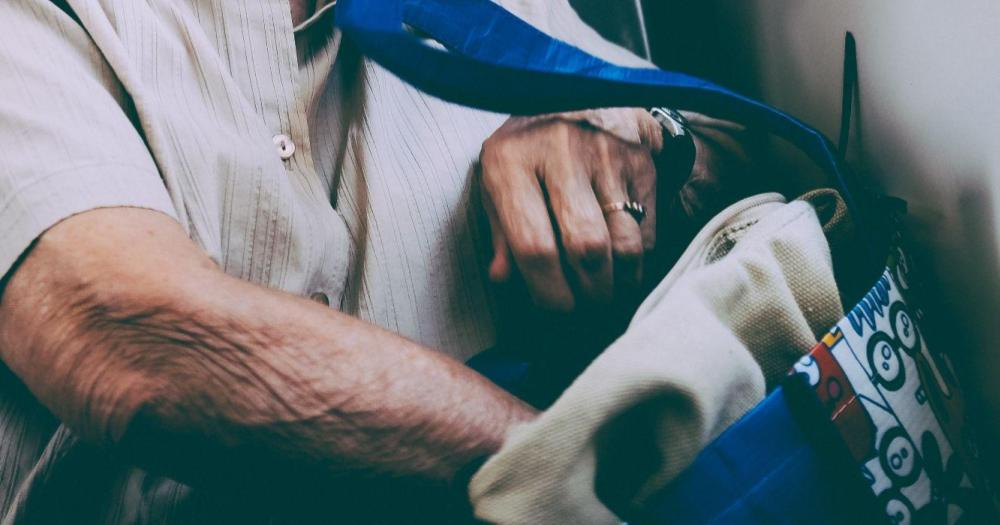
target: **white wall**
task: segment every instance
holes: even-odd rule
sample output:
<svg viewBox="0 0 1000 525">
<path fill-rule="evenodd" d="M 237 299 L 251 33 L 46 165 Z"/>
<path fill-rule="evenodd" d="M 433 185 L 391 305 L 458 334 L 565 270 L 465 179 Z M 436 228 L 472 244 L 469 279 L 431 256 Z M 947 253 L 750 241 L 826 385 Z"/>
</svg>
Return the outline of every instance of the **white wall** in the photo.
<svg viewBox="0 0 1000 525">
<path fill-rule="evenodd" d="M 1000 261 L 998 234 L 1000 223 L 1000 0 L 712 0 L 722 15 L 720 45 L 745 88 L 814 124 L 833 137 L 838 132 L 844 32 L 850 30 L 856 35 L 859 51 L 861 139 L 855 134 L 851 158 L 864 175 L 876 178 L 889 192 L 910 201 L 910 223 L 919 247 L 931 258 L 925 272 L 940 295 L 929 311 L 962 341 L 950 349 L 962 365 L 979 404 L 981 419 L 1000 432 L 1000 342 L 993 333 L 1000 330 Z M 653 32 L 659 21 L 647 20 Z"/>
</svg>

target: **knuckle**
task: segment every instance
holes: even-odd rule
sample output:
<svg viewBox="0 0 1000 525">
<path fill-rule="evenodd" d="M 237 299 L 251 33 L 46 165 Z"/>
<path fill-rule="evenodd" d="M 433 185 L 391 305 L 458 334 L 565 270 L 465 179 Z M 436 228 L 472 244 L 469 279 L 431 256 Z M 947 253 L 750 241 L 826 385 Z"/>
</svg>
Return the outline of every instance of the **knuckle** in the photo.
<svg viewBox="0 0 1000 525">
<path fill-rule="evenodd" d="M 616 259 L 625 260 L 636 260 L 641 258 L 645 254 L 645 249 L 643 243 L 640 239 L 628 239 L 615 242 L 613 248 L 613 254 Z"/>
<path fill-rule="evenodd" d="M 505 188 L 510 186 L 511 180 L 518 172 L 507 168 L 513 165 L 509 160 L 509 155 L 501 151 L 494 151 L 492 150 L 481 155 L 480 164 L 480 180 L 487 193 L 494 194 Z"/>
<path fill-rule="evenodd" d="M 503 151 L 506 147 L 506 141 L 493 137 L 489 137 L 483 144 L 480 153 L 480 163 L 486 166 L 491 166 L 498 165 L 502 161 Z"/>
<path fill-rule="evenodd" d="M 609 252 L 610 239 L 606 235 L 594 234 L 586 234 L 567 239 L 566 246 L 567 255 L 576 259 L 588 261 L 594 261 L 604 258 Z"/>
<path fill-rule="evenodd" d="M 480 176 L 482 185 L 485 192 L 492 195 L 499 189 L 502 178 L 500 175 L 499 169 L 493 165 L 488 165 L 484 163 L 481 167 L 481 172 Z"/>
<path fill-rule="evenodd" d="M 505 135 L 501 136 L 494 135 L 486 139 L 483 143 L 480 153 L 480 163 L 485 166 L 500 167 L 506 165 L 518 157 L 519 143 L 516 139 Z"/>
<path fill-rule="evenodd" d="M 522 270 L 530 272 L 549 269 L 558 257 L 557 249 L 554 243 L 542 241 L 537 239 L 530 239 L 515 243 L 511 248 L 520 263 Z"/>
<path fill-rule="evenodd" d="M 561 119 L 554 119 L 550 124 L 549 128 L 555 137 L 561 142 L 569 142 L 574 134 L 578 132 L 580 128 L 576 123 Z"/>
</svg>

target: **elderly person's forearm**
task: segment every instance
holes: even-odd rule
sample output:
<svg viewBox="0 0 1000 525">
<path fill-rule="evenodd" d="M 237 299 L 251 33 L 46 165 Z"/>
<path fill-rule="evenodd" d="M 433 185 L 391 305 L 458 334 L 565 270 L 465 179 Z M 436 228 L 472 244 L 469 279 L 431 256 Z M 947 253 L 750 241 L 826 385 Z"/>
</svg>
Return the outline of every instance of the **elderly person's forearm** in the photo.
<svg viewBox="0 0 1000 525">
<path fill-rule="evenodd" d="M 496 450 L 510 424 L 532 417 L 531 410 L 459 363 L 402 338 L 302 298 L 259 287 L 221 273 L 172 220 L 151 210 L 112 209 L 90 212 L 67 220 L 44 235 L 9 281 L 0 304 L 0 356 L 50 410 L 85 439 L 110 446 L 126 442 L 140 464 L 160 468 L 182 480 L 194 482 L 266 470 L 262 465 L 278 465 L 289 474 L 302 467 L 338 477 L 389 475 L 447 482 L 463 464 Z M 185 461 L 189 447 L 222 452 Z M 137 417 L 142 423 L 142 440 L 129 439 Z M 281 483 L 296 484 L 292 474 Z"/>
</svg>

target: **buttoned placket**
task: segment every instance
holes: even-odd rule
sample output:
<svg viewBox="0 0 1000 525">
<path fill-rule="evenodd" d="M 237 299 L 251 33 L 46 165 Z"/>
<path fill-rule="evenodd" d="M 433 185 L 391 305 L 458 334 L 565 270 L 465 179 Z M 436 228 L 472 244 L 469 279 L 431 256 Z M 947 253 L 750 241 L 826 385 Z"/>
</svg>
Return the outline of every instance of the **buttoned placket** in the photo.
<svg viewBox="0 0 1000 525">
<path fill-rule="evenodd" d="M 314 25 L 330 16 L 329 12 L 336 0 L 320 5 L 316 13 L 303 23 L 293 29 L 291 37 L 295 59 L 293 63 L 294 71 L 290 72 L 294 80 L 294 95 L 290 111 L 282 118 L 283 126 L 289 131 L 285 137 L 276 138 L 279 157 L 284 159 L 290 176 L 297 177 L 310 193 L 324 205 L 332 206 L 329 194 L 317 170 L 311 149 L 311 132 L 307 115 L 308 111 L 308 103 L 307 96 L 319 96 L 311 92 L 310 87 L 303 84 L 304 78 L 300 61 L 309 59 L 303 50 L 308 48 L 310 44 L 309 39 L 316 37 Z M 323 306 L 337 306 L 331 304 L 333 293 L 325 288 L 308 291 L 309 299 Z"/>
<path fill-rule="evenodd" d="M 300 64 L 300 45 L 308 46 L 308 37 L 317 34 L 296 33 L 292 23 L 289 0 L 269 0 L 258 4 L 245 4 L 238 9 L 260 9 L 245 19 L 259 24 L 257 30 L 266 47 L 256 44 L 257 53 L 263 48 L 267 50 L 269 65 L 246 78 L 251 82 L 247 87 L 261 116 L 263 124 L 269 128 L 273 153 L 282 164 L 291 181 L 304 195 L 303 205 L 316 208 L 306 211 L 313 216 L 321 212 L 324 206 L 330 206 L 329 193 L 318 174 L 312 157 L 309 123 L 307 118 L 309 86 L 304 86 Z M 330 280 L 334 275 L 342 278 L 347 266 L 346 255 L 342 257 L 328 252 L 331 248 L 329 236 L 337 236 L 335 224 L 319 221 L 313 233 L 323 235 L 327 242 L 317 241 L 304 246 L 315 254 L 305 258 L 309 265 L 306 283 L 314 288 L 304 290 L 304 295 L 321 304 L 328 305 L 339 296 L 339 286 Z M 231 46 L 239 49 L 248 47 L 246 42 L 230 42 Z M 309 19 L 313 23 L 325 19 L 318 13 Z M 327 13 L 332 4 L 328 3 L 323 6 Z M 345 229 L 343 242 L 349 242 Z"/>
</svg>

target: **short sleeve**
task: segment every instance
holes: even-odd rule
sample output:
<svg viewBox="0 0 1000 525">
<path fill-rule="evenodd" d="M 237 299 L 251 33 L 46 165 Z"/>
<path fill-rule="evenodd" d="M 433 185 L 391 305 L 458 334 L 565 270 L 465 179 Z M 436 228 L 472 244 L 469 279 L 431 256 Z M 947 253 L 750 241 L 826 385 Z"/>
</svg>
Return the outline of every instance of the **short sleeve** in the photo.
<svg viewBox="0 0 1000 525">
<path fill-rule="evenodd" d="M 156 210 L 176 218 L 175 208 L 140 132 L 129 117 L 130 102 L 97 48 L 75 18 L 48 0 L 3 0 L 0 4 L 0 276 L 5 275 L 34 240 L 56 223 L 77 213 L 104 207 L 137 207 Z"/>
</svg>

